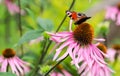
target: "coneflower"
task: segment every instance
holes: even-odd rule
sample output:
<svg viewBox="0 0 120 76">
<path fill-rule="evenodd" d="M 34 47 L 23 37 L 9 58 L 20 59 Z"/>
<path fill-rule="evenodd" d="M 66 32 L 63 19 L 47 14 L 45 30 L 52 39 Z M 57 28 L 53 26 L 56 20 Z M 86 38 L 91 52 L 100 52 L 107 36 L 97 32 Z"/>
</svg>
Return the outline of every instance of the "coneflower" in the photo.
<svg viewBox="0 0 120 76">
<path fill-rule="evenodd" d="M 14 15 L 12 14 L 20 13 L 20 11 L 18 10 L 20 10 L 19 6 L 16 5 L 13 0 L 4 0 L 4 2 L 7 8 L 10 13 L 10 14 Z M 22 9 L 21 12 L 22 15 L 25 14 L 25 13 Z"/>
<path fill-rule="evenodd" d="M 2 56 L 0 56 L 0 64 L 1 64 L 0 68 L 0 72 L 7 72 L 8 71 L 8 67 L 10 67 L 12 71 L 12 73 L 14 73 L 18 76 L 24 76 L 25 74 L 25 73 L 29 72 L 30 68 L 29 67 L 29 63 L 23 61 L 18 57 L 16 55 L 15 51 L 13 49 L 9 48 L 8 48 L 4 50 L 2 54 Z"/>
<path fill-rule="evenodd" d="M 120 57 L 120 44 L 114 44 L 111 49 L 110 47 L 107 52 L 108 56 L 110 60 L 111 61 L 116 63 L 118 58 Z"/>
<path fill-rule="evenodd" d="M 62 32 L 54 34 L 55 33 L 47 33 L 50 34 L 52 36 L 51 39 L 51 40 L 56 42 L 60 44 L 61 42 L 61 46 L 59 46 L 59 47 L 56 51 L 56 53 L 53 59 L 53 60 L 58 59 L 56 60 L 58 61 L 64 58 L 68 55 L 72 58 L 72 64 L 76 64 L 75 65 L 78 69 L 80 74 L 81 73 L 83 74 L 80 76 L 87 76 L 89 74 L 91 76 L 110 76 L 112 71 L 108 66 L 107 68 L 107 64 L 104 60 L 104 56 L 105 58 L 106 54 L 104 54 L 101 50 L 97 48 L 96 44 L 93 44 L 92 42 L 93 40 L 104 41 L 104 39 L 94 39 L 94 33 L 93 29 L 90 24 L 83 22 L 90 18 L 91 17 L 87 17 L 85 14 L 77 13 L 76 12 L 76 16 L 74 11 L 74 13 L 70 11 L 67 11 L 68 16 L 74 21 L 75 21 L 76 26 L 75 30 L 74 30 L 70 32 Z M 66 52 L 61 57 L 57 59 L 57 58 L 58 56 L 65 47 L 68 47 Z M 82 63 L 80 66 L 79 63 Z M 99 72 L 98 70 L 99 68 Z"/>
<path fill-rule="evenodd" d="M 108 19 L 112 20 L 116 22 L 116 25 L 120 25 L 120 2 L 117 2 L 119 3 L 114 6 L 111 6 L 107 7 L 106 11 L 105 18 Z"/>
</svg>

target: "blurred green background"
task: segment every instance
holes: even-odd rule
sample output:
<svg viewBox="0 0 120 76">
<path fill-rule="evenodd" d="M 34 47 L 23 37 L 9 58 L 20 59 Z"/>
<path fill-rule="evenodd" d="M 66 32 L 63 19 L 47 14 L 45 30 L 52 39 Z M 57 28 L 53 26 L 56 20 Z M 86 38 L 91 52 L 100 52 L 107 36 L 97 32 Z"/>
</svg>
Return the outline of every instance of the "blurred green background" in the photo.
<svg viewBox="0 0 120 76">
<path fill-rule="evenodd" d="M 25 11 L 25 15 L 22 15 L 22 20 L 21 18 L 22 23 L 23 35 L 30 31 L 34 30 L 38 30 L 42 28 L 42 30 L 47 31 L 55 32 L 55 31 L 60 23 L 64 17 L 66 13 L 65 13 L 68 9 L 72 2 L 72 0 L 34 0 L 21 0 L 21 8 Z M 4 3 L 0 3 L 0 51 L 1 49 L 0 53 L 6 48 L 14 48 L 19 56 L 21 56 L 21 50 L 20 46 L 22 43 L 23 45 L 23 50 L 25 54 L 22 58 L 23 59 L 28 61 L 34 64 L 35 57 L 36 58 L 38 58 L 40 54 L 40 49 L 41 51 L 44 41 L 44 40 L 39 43 L 33 45 L 29 45 L 29 40 L 24 39 L 19 43 L 20 39 L 21 41 L 20 32 L 18 26 L 18 14 L 12 15 L 9 13 Z M 86 15 L 93 17 L 87 22 L 89 23 L 94 27 L 95 33 L 95 37 L 98 37 L 99 35 L 98 33 L 100 29 L 98 25 L 99 24 L 103 21 L 104 21 L 105 9 L 107 7 L 102 8 L 102 2 L 107 1 L 107 0 L 91 0 L 91 2 L 88 1 L 90 0 L 76 0 L 75 4 L 72 9 L 73 10 L 79 12 L 86 13 Z M 60 31 L 67 30 L 68 30 L 69 20 L 70 20 L 68 16 L 67 18 L 60 29 Z M 114 76 L 120 76 L 120 68 L 119 63 L 120 63 L 119 61 L 117 65 L 113 67 L 116 72 Z M 64 67 L 70 71 L 70 68 L 67 67 L 69 67 L 73 68 L 74 71 L 72 73 L 75 71 L 75 68 L 70 66 L 71 65 L 66 66 L 66 64 L 71 63 L 69 62 L 70 58 L 66 59 L 64 63 L 63 62 Z M 46 65 L 53 63 L 53 62 L 48 60 L 42 67 L 43 67 Z M 46 59 L 51 59 L 52 61 L 53 54 L 50 54 L 52 55 L 46 57 Z M 102 9 L 98 10 L 92 12 L 90 11 L 95 9 L 93 8 L 100 8 Z M 114 3 L 110 0 L 110 2 L 108 1 L 108 5 L 113 5 Z M 113 43 L 118 42 L 116 43 L 120 43 L 119 38 L 118 39 L 113 42 Z M 55 44 L 53 43 L 49 50 L 53 49 L 52 48 Z M 16 0 L 13 1 L 17 4 L 18 4 L 18 1 Z M 47 36 L 45 35 L 47 34 L 43 33 L 44 36 Z M 98 5 L 98 7 L 94 7 L 97 5 Z M 38 37 L 39 37 L 39 35 L 35 36 Z M 111 67 L 113 66 L 111 65 L 110 65 Z M 28 36 L 29 38 L 29 33 Z M 101 7 L 100 5 L 101 3 Z M 17 44 L 21 44 L 19 45 Z M 116 3 L 116 0 L 115 1 Z M 103 5 L 104 7 L 104 4 Z M 47 25 L 49 26 L 46 26 Z"/>
</svg>

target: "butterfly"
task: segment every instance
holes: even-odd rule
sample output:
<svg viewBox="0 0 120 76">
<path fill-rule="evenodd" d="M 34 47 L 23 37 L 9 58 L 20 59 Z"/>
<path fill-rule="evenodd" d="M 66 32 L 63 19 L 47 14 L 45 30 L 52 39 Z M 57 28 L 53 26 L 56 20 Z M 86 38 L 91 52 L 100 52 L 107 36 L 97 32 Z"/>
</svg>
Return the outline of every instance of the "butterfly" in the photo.
<svg viewBox="0 0 120 76">
<path fill-rule="evenodd" d="M 73 24 L 77 25 L 81 24 L 81 23 L 86 21 L 88 19 L 92 17 L 88 17 L 83 13 L 78 13 L 74 11 L 66 11 L 66 13 L 70 18 L 72 23 L 72 19 L 75 23 Z"/>
</svg>

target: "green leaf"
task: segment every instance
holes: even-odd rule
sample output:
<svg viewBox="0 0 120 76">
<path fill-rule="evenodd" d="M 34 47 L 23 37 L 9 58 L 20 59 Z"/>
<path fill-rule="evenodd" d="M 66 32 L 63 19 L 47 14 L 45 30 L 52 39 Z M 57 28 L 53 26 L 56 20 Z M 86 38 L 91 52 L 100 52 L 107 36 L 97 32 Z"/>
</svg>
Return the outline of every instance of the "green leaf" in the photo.
<svg viewBox="0 0 120 76">
<path fill-rule="evenodd" d="M 24 42 L 28 42 L 33 39 L 35 39 L 41 36 L 44 31 L 42 30 L 31 30 L 33 31 L 29 31 L 23 35 L 21 39 L 19 41 L 17 45 L 20 45 L 24 43 Z"/>
<path fill-rule="evenodd" d="M 17 76 L 15 74 L 7 72 L 0 72 L 0 76 Z"/>
<path fill-rule="evenodd" d="M 25 9 L 30 16 L 31 16 L 34 21 L 35 19 L 35 15 L 34 14 L 30 9 L 26 8 Z"/>
<path fill-rule="evenodd" d="M 38 18 L 37 20 L 39 27 L 46 31 L 51 31 L 53 28 L 53 22 L 51 20 L 47 19 Z"/>
</svg>

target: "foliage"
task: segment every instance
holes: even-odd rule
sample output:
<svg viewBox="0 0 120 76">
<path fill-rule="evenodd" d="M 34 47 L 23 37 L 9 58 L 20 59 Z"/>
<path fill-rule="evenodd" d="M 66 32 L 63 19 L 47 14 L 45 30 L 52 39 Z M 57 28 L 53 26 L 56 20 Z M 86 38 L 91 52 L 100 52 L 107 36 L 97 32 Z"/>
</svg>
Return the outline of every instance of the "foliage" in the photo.
<svg viewBox="0 0 120 76">
<path fill-rule="evenodd" d="M 25 14 L 23 15 L 21 15 L 21 21 L 22 31 L 23 35 L 21 37 L 20 34 L 19 22 L 18 15 L 20 14 L 13 14 L 15 15 L 10 14 L 4 2 L 4 0 L 2 0 L 2 3 L 0 3 L 0 46 L 0 50 L 2 50 L 6 48 L 13 48 L 18 49 L 20 50 L 16 51 L 18 56 L 20 56 L 22 60 L 28 61 L 31 65 L 31 70 L 30 74 L 38 68 L 39 68 L 37 73 L 35 75 L 44 74 L 50 70 L 52 66 L 55 66 L 52 64 L 58 63 L 53 61 L 52 62 L 53 55 L 54 57 L 55 50 L 51 51 L 56 44 L 54 43 L 50 43 L 51 41 L 46 33 L 47 32 L 55 32 L 62 20 L 66 14 L 65 11 L 70 7 L 72 0 L 59 0 L 61 1 L 55 0 L 20 0 L 21 2 L 21 9 L 24 10 Z M 91 23 L 91 24 L 95 30 L 95 35 L 96 37 L 101 36 L 104 32 L 106 35 L 109 31 L 109 26 L 105 26 L 110 24 L 108 23 L 110 22 L 104 23 L 104 10 L 100 10 L 93 13 L 92 18 L 86 22 Z M 72 9 L 78 12 L 86 13 L 86 11 L 90 9 L 95 6 L 94 5 L 98 4 L 104 0 L 91 0 L 91 2 L 88 1 L 90 0 L 76 0 L 74 5 Z M 62 66 L 74 76 L 78 76 L 77 70 L 74 66 L 70 64 L 70 58 L 67 58 L 66 60 L 62 62 Z M 67 31 L 69 28 L 69 20 L 71 20 L 67 17 L 59 31 Z M 39 43 L 34 43 L 31 45 L 29 44 L 31 40 L 35 40 L 40 37 L 43 37 L 43 40 L 37 41 Z M 0 72 L 0 76 L 15 76 L 15 75 L 8 72 L 4 73 Z M 120 74 L 119 72 L 120 70 L 118 65 L 115 65 L 118 67 L 111 67 L 118 71 L 117 72 L 115 76 L 119 76 Z M 23 46 L 24 55 L 21 55 L 21 50 L 20 46 L 23 45 L 24 47 Z M 13 0 L 13 1 L 17 6 L 18 4 L 18 0 Z M 118 38 L 116 42 L 114 39 L 114 42 L 120 43 L 119 38 Z M 46 50 L 48 43 L 51 46 Z M 44 60 L 40 63 L 40 58 Z M 76 25 L 73 25 L 73 29 L 75 26 Z M 1 54 L 3 52 L 1 51 L 0 51 Z M 15 47 L 13 46 L 18 45 Z"/>
</svg>

